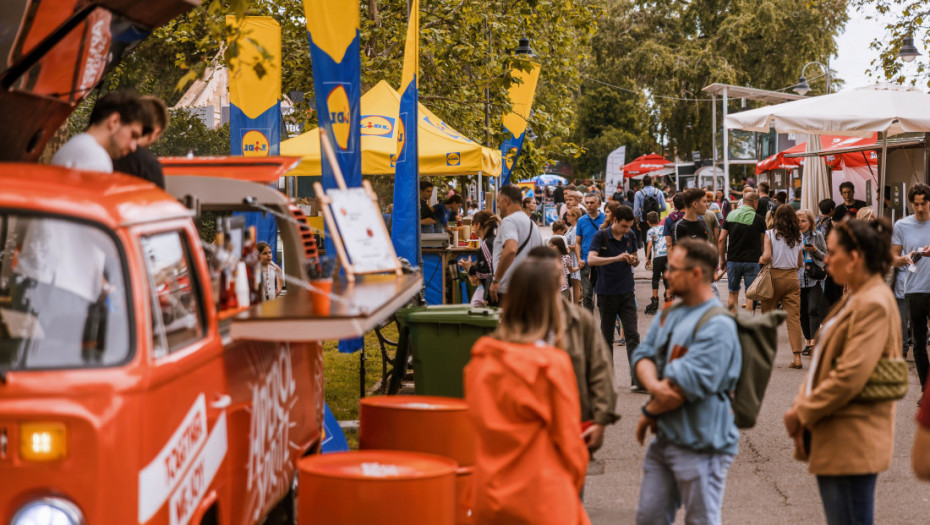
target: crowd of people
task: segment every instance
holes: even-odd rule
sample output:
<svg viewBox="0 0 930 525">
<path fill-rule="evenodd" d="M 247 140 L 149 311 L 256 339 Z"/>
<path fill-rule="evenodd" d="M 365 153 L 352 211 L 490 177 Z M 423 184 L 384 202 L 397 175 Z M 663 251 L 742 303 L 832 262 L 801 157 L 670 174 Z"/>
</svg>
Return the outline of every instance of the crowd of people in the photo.
<svg viewBox="0 0 930 525">
<path fill-rule="evenodd" d="M 781 309 L 787 314 L 787 330 L 792 359 L 788 368 L 809 368 L 806 379 L 798 376 L 799 391 L 784 417 L 785 431 L 817 480 L 828 524 L 873 523 L 876 476 L 891 466 L 896 398 L 862 398 L 880 361 L 901 360 L 912 350 L 922 390 L 930 368 L 926 347 L 930 306 L 930 206 L 930 185 L 913 184 L 906 195 L 912 214 L 892 224 L 856 197 L 852 184 L 841 185 L 841 204 L 825 198 L 814 211 L 800 207 L 800 192 L 770 194 L 768 185 L 746 186 L 735 204 L 719 192 L 694 187 L 668 195 L 647 176 L 637 192 L 616 192 L 602 204 L 602 193 L 559 185 L 559 220 L 552 224 L 552 237 L 545 241 L 518 186 L 503 186 L 496 197 L 499 217 L 486 210 L 474 214 L 473 223 L 481 240 L 479 258 L 469 271 L 485 288 L 488 302 L 502 307 L 500 328 L 476 344 L 466 372 L 466 394 L 479 435 L 477 515 L 489 523 L 588 523 L 581 501 L 586 462 L 603 440 L 604 428 L 617 419 L 613 350 L 616 342 L 626 346 L 631 391 L 649 393 L 635 435 L 642 444 L 650 431 L 656 435 L 647 450 L 636 523 L 670 523 L 683 505 L 688 523 L 720 523 L 725 477 L 738 451 L 739 434 L 728 397 L 739 381 L 742 355 L 735 319 L 720 312 L 746 310 L 741 316 Z M 923 478 L 930 477 L 930 406 L 922 406 L 913 458 L 914 470 Z M 652 275 L 650 302 L 640 306 L 635 295 L 634 269 L 643 262 Z M 762 274 L 772 281 L 772 296 L 758 303 L 739 298 Z M 654 319 L 642 340 L 637 325 L 640 308 Z M 724 309 L 717 284 L 725 275 L 728 292 Z M 554 480 L 544 491 L 535 480 L 543 471 Z"/>
</svg>

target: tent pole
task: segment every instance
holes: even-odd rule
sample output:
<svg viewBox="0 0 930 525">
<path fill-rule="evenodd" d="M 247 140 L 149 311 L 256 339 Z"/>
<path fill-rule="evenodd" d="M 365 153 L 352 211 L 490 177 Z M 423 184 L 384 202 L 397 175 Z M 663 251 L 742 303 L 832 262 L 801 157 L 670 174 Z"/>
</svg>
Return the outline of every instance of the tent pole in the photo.
<svg viewBox="0 0 930 525">
<path fill-rule="evenodd" d="M 730 191 L 729 171 L 728 138 L 728 131 L 725 124 L 728 111 L 728 89 L 725 85 L 723 88 L 723 124 L 722 128 L 723 138 L 723 152 L 724 174 L 724 182 L 725 194 L 729 199 Z"/>
<path fill-rule="evenodd" d="M 877 189 L 878 210 L 877 217 L 883 217 L 884 201 L 883 194 L 886 177 L 887 155 L 887 130 L 882 133 L 882 161 L 881 166 L 879 187 Z"/>
<path fill-rule="evenodd" d="M 484 199 L 483 196 L 483 181 L 482 172 L 478 170 L 477 193 L 478 209 L 480 210 L 484 209 L 483 206 Z"/>
</svg>

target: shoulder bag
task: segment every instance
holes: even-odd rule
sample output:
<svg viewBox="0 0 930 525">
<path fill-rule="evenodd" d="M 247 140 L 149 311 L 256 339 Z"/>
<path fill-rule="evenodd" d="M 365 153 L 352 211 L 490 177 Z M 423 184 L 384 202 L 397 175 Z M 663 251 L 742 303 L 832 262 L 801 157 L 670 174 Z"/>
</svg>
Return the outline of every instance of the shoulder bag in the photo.
<svg viewBox="0 0 930 525">
<path fill-rule="evenodd" d="M 771 265 L 770 263 L 763 266 L 755 279 L 746 292 L 746 297 L 751 300 L 758 301 L 765 301 L 774 297 L 774 287 L 771 272 Z"/>
</svg>

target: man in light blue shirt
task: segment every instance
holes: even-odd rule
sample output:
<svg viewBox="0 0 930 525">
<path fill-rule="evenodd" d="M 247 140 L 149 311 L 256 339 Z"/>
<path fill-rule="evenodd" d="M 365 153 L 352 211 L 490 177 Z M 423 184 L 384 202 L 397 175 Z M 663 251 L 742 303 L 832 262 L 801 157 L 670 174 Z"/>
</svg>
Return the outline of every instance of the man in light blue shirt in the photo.
<svg viewBox="0 0 930 525">
<path fill-rule="evenodd" d="M 908 191 L 908 200 L 914 213 L 894 224 L 892 240 L 893 266 L 903 267 L 906 274 L 904 294 L 909 316 L 915 364 L 922 389 L 925 387 L 930 367 L 927 350 L 928 322 L 930 318 L 930 187 L 926 184 L 915 184 Z"/>
<path fill-rule="evenodd" d="M 735 389 L 741 369 L 741 354 L 735 323 L 728 315 L 718 315 L 710 318 L 695 334 L 693 330 L 706 311 L 721 304 L 711 286 L 718 256 L 716 248 L 705 240 L 683 239 L 670 255 L 667 270 L 669 291 L 681 298 L 681 302 L 667 309 L 654 320 L 646 337 L 632 355 L 632 364 L 642 385 L 653 397 L 642 408 L 642 416 L 636 431 L 637 438 L 642 445 L 648 428 L 657 434 L 646 453 L 637 519 L 638 525 L 671 524 L 679 507 L 684 503 L 687 523 L 719 524 L 727 472 L 737 452 L 739 433 L 735 424 L 728 393 Z"/>
<path fill-rule="evenodd" d="M 592 192 L 585 195 L 583 203 L 588 213 L 577 220 L 576 233 L 576 257 L 579 261 L 583 298 L 582 303 L 584 307 L 593 312 L 594 306 L 594 286 L 590 279 L 591 270 L 587 263 L 587 259 L 594 235 L 601 227 L 605 220 L 605 214 L 600 211 L 600 196 L 596 193 Z M 594 251 L 598 251 L 599 247 Z"/>
<path fill-rule="evenodd" d="M 643 176 L 643 188 L 635 193 L 633 203 L 633 211 L 636 223 L 639 229 L 637 236 L 645 242 L 649 227 L 646 221 L 647 214 L 651 211 L 656 211 L 660 216 L 666 209 L 664 194 L 659 190 L 653 186 L 653 181 L 650 175 Z"/>
</svg>

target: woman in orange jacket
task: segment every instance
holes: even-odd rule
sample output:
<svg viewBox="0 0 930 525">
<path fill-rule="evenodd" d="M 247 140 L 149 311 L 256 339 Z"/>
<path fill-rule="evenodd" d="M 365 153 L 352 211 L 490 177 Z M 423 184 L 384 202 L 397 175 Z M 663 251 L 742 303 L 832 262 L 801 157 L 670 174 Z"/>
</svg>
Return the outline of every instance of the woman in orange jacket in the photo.
<svg viewBox="0 0 930 525">
<path fill-rule="evenodd" d="M 555 265 L 523 262 L 515 271 L 504 299 L 500 324 L 495 333 L 476 342 L 471 359 L 465 370 L 465 397 L 477 432 L 476 491 L 473 509 L 475 524 L 586 525 L 590 523 L 579 498 L 588 461 L 588 451 L 581 437 L 579 400 L 575 377 L 569 355 L 561 349 L 564 327 Z"/>
</svg>

